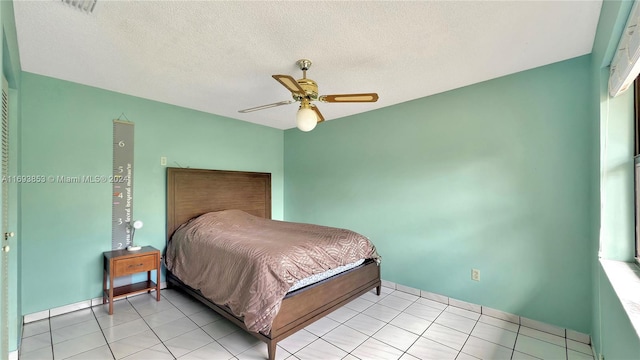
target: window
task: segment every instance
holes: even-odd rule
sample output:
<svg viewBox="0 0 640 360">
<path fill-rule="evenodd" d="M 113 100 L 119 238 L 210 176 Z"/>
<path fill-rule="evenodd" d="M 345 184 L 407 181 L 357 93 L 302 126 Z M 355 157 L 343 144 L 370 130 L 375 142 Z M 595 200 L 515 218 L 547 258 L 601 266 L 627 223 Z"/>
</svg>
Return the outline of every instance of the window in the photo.
<svg viewBox="0 0 640 360">
<path fill-rule="evenodd" d="M 640 155 L 640 81 L 640 77 L 634 81 L 634 166 L 635 169 L 634 174 L 635 213 L 635 241 L 636 245 L 635 247 L 636 261 L 640 263 Z"/>
</svg>

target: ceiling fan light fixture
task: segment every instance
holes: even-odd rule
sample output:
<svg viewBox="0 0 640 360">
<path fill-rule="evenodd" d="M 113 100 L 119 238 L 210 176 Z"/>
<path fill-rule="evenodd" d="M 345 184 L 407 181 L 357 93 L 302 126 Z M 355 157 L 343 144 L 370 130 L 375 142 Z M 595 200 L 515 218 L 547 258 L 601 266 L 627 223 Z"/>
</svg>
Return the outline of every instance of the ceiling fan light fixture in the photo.
<svg viewBox="0 0 640 360">
<path fill-rule="evenodd" d="M 301 106 L 297 113 L 296 118 L 296 123 L 298 128 L 302 131 L 307 132 L 313 130 L 316 126 L 318 121 L 316 113 L 310 108 Z"/>
</svg>

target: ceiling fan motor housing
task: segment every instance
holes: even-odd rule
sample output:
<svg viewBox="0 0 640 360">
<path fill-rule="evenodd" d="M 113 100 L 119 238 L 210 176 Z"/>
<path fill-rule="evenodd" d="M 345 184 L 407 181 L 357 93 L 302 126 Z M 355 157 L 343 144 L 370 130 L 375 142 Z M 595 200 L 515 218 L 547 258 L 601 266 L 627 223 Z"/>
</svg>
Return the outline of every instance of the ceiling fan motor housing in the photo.
<svg viewBox="0 0 640 360">
<path fill-rule="evenodd" d="M 307 78 L 297 79 L 296 81 L 305 92 L 306 98 L 310 100 L 314 100 L 314 101 L 318 99 L 318 87 L 316 82 L 311 79 Z M 300 101 L 302 98 L 301 96 L 294 94 L 293 97 L 296 101 Z"/>
</svg>

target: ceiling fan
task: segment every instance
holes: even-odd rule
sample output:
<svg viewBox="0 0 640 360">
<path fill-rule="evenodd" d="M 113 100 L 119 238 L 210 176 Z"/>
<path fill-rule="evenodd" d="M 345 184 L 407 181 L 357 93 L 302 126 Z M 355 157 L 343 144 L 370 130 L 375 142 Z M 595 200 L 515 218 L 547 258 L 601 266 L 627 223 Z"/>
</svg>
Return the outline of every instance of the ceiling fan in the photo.
<svg viewBox="0 0 640 360">
<path fill-rule="evenodd" d="M 316 101 L 335 103 L 366 102 L 376 102 L 378 99 L 378 93 L 345 94 L 325 95 L 318 95 L 318 86 L 315 81 L 306 77 L 306 73 L 312 63 L 309 59 L 300 59 L 296 63 L 303 72 L 303 78 L 296 80 L 288 75 L 272 75 L 273 78 L 279 82 L 291 92 L 293 100 L 287 100 L 270 104 L 239 110 L 240 113 L 246 113 L 289 104 L 296 102 L 301 102 L 296 117 L 297 128 L 305 132 L 313 130 L 318 123 L 325 120 L 317 107 L 311 102 Z"/>
</svg>

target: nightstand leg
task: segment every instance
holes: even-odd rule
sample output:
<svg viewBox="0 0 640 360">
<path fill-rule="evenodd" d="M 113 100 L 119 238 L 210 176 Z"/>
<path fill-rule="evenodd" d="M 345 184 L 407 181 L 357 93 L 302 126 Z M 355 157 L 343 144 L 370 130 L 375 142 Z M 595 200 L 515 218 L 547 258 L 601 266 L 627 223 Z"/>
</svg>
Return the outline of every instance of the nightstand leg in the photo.
<svg viewBox="0 0 640 360">
<path fill-rule="evenodd" d="M 113 276 L 109 276 L 109 285 L 110 283 L 109 292 L 109 315 L 112 315 L 113 313 L 113 298 L 114 284 L 114 280 Z"/>
<path fill-rule="evenodd" d="M 103 304 L 106 304 L 106 288 L 107 274 L 105 269 L 103 272 Z"/>
<path fill-rule="evenodd" d="M 160 281 L 161 267 L 159 262 L 158 260 L 158 265 L 156 271 L 156 300 L 159 301 L 160 301 L 161 296 L 160 295 Z"/>
</svg>

